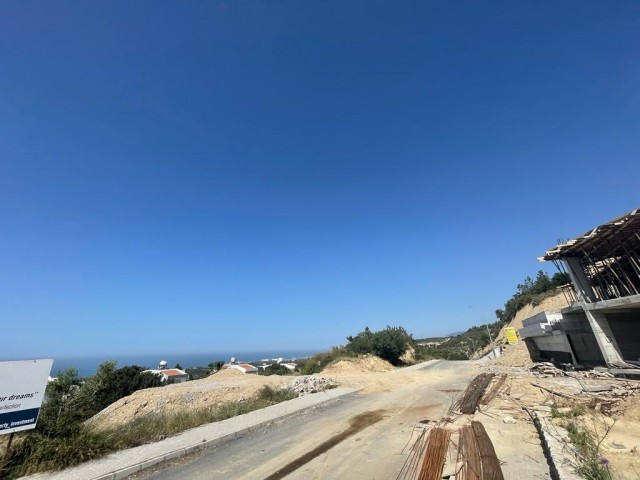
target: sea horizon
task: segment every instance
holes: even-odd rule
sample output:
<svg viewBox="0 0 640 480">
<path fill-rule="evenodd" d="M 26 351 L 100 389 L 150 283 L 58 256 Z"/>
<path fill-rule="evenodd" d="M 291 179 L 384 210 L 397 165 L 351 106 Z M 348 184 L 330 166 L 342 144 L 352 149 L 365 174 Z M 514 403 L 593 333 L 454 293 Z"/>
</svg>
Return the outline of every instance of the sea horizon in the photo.
<svg viewBox="0 0 640 480">
<path fill-rule="evenodd" d="M 77 369 L 79 377 L 85 377 L 95 374 L 99 365 L 106 361 L 113 360 L 117 362 L 116 368 L 133 365 L 149 368 L 156 368 L 161 360 L 165 360 L 170 368 L 178 364 L 185 368 L 206 366 L 212 362 L 223 361 L 227 362 L 233 357 L 242 362 L 258 362 L 264 359 L 276 359 L 280 358 L 287 359 L 309 357 L 324 350 L 320 349 L 299 349 L 291 350 L 283 349 L 281 350 L 261 350 L 241 352 L 183 353 L 120 354 L 116 355 L 72 356 L 31 356 L 27 358 L 6 358 L 1 361 L 27 360 L 39 358 L 52 358 L 54 362 L 51 372 L 52 377 L 57 376 L 59 372 L 72 368 Z"/>
</svg>

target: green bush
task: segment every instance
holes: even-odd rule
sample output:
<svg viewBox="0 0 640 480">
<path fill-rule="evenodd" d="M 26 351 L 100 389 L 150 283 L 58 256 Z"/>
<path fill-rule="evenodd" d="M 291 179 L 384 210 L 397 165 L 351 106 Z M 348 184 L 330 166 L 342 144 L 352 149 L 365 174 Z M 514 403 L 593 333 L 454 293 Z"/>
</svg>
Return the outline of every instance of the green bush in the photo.
<svg viewBox="0 0 640 480">
<path fill-rule="evenodd" d="M 302 364 L 298 366 L 299 371 L 304 375 L 309 375 L 322 372 L 321 371 L 329 364 L 345 357 L 353 357 L 354 353 L 342 347 L 333 347 L 331 351 L 322 353 L 315 355 L 308 359 Z"/>
<path fill-rule="evenodd" d="M 394 327 L 388 326 L 384 329 L 376 332 L 371 332 L 368 327 L 354 337 L 351 336 L 347 337 L 348 343 L 345 348 L 350 351 L 356 354 L 372 354 L 390 362 L 393 366 L 402 364 L 400 358 L 406 351 L 408 347 L 413 345 L 414 341 L 411 335 L 407 333 L 403 327 Z"/>
<path fill-rule="evenodd" d="M 297 398 L 297 394 L 291 390 L 286 388 L 280 389 L 276 389 L 266 385 L 258 392 L 258 399 L 264 401 L 274 404 L 293 399 L 293 398 Z"/>
<path fill-rule="evenodd" d="M 277 363 L 273 363 L 275 364 L 270 365 L 258 373 L 261 375 L 269 376 L 272 375 L 288 375 L 292 374 L 292 371 L 283 365 Z"/>
</svg>

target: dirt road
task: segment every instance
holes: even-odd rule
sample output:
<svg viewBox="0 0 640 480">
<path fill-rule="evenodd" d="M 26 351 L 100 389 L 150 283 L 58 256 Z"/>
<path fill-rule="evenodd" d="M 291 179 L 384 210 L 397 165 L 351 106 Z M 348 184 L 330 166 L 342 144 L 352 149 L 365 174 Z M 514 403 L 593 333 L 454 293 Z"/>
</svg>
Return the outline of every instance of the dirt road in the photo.
<svg viewBox="0 0 640 480">
<path fill-rule="evenodd" d="M 135 478 L 154 479 L 281 479 L 395 479 L 407 457 L 407 446 L 422 428 L 420 422 L 439 419 L 444 416 L 473 374 L 472 366 L 465 362 L 443 362 L 432 364 L 427 370 L 405 373 L 400 370 L 387 373 L 394 376 L 388 389 L 381 388 L 349 396 L 304 415 L 299 416 L 234 441 L 218 448 L 204 451 L 181 462 L 155 471 L 140 474 Z M 403 382 L 403 375 L 411 376 L 411 381 Z M 415 382 L 415 375 L 421 376 L 421 381 Z"/>
</svg>

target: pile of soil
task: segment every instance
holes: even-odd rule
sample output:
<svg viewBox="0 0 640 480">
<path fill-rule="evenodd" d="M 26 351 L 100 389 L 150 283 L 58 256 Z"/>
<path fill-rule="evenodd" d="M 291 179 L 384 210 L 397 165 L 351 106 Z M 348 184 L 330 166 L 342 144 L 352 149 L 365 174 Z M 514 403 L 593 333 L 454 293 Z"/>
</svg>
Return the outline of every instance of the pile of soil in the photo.
<svg viewBox="0 0 640 480">
<path fill-rule="evenodd" d="M 99 428 L 109 428 L 124 424 L 144 415 L 155 413 L 168 413 L 222 405 L 222 404 L 244 400 L 257 396 L 258 392 L 266 385 L 276 388 L 283 388 L 291 378 L 276 375 L 268 376 L 260 376 L 252 374 L 245 374 L 234 369 L 226 369 L 204 379 L 136 391 L 132 394 L 117 401 L 93 417 L 89 422 Z"/>
<path fill-rule="evenodd" d="M 395 367 L 385 360 L 373 355 L 366 355 L 355 358 L 342 359 L 330 365 L 323 370 L 321 374 L 352 373 L 381 372 L 392 371 Z"/>
<path fill-rule="evenodd" d="M 532 366 L 534 362 L 531 359 L 528 350 L 523 340 L 513 345 L 505 345 L 502 355 L 493 361 L 491 364 L 512 367 L 524 367 L 528 368 Z"/>
<path fill-rule="evenodd" d="M 215 374 L 214 373 L 215 377 L 213 375 L 208 378 L 216 379 L 225 378 L 230 378 L 242 376 L 246 374 L 235 368 L 226 368 L 221 370 Z"/>
<path fill-rule="evenodd" d="M 633 395 L 620 402 L 616 409 L 618 413 L 618 417 L 627 421 L 632 422 L 636 422 L 640 423 L 640 393 L 635 394 L 637 395 Z"/>
</svg>

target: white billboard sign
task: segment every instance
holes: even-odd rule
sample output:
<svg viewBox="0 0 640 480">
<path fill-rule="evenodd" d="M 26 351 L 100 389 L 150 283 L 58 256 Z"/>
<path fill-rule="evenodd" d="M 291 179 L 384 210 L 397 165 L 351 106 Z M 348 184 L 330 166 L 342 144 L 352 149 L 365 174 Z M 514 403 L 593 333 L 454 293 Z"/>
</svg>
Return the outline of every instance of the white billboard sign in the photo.
<svg viewBox="0 0 640 480">
<path fill-rule="evenodd" d="M 53 359 L 41 359 L 39 360 L 15 361 L 0 362 L 0 435 L 36 428 L 35 427 L 53 363 Z"/>
</svg>

